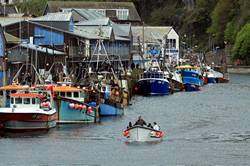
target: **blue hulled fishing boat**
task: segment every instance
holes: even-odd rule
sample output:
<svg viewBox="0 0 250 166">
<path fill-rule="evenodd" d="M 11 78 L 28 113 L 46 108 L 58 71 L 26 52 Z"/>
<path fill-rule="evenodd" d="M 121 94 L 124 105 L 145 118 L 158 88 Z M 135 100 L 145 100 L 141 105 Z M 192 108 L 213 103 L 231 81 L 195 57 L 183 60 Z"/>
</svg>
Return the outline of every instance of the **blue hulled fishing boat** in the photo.
<svg viewBox="0 0 250 166">
<path fill-rule="evenodd" d="M 88 92 L 85 92 L 81 89 L 73 87 L 63 86 L 57 86 L 59 87 L 54 87 L 53 90 L 55 96 L 54 98 L 58 116 L 58 122 L 61 123 L 88 123 L 95 122 L 99 121 L 99 110 L 98 106 L 94 106 L 86 103 L 87 93 Z"/>
<path fill-rule="evenodd" d="M 159 63 L 154 54 L 150 53 L 154 56 L 152 56 L 150 61 L 149 62 L 149 66 L 147 70 L 143 72 L 142 76 L 141 77 L 137 82 L 134 89 L 136 94 L 143 95 L 167 95 L 171 93 L 171 89 L 170 84 L 167 78 L 167 74 L 162 71 L 159 65 Z"/>
<path fill-rule="evenodd" d="M 186 65 L 184 66 L 180 66 L 176 67 L 177 69 L 181 74 L 183 79 L 183 83 L 186 91 L 199 91 L 201 87 L 202 85 L 203 87 L 203 80 L 201 75 L 197 68 L 192 66 Z"/>
<path fill-rule="evenodd" d="M 140 78 L 136 84 L 135 90 L 137 94 L 144 95 L 166 95 L 170 94 L 171 90 L 169 82 L 163 72 L 159 70 L 148 70 L 143 73 L 143 77 L 141 79 Z"/>
</svg>

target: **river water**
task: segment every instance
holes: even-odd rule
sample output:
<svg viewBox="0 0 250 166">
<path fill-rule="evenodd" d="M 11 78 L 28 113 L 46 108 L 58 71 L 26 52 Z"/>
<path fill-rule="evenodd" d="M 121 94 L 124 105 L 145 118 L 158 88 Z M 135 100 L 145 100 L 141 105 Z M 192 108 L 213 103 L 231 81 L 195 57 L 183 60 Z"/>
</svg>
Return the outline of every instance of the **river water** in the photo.
<svg viewBox="0 0 250 166">
<path fill-rule="evenodd" d="M 9 135 L 0 137 L 0 165 L 86 165 L 95 166 L 100 165 L 115 166 L 122 165 L 126 166 L 131 165 L 160 165 L 250 165 L 250 75 L 231 75 L 230 83 L 226 84 L 220 84 L 208 85 L 202 88 L 201 92 L 180 92 L 169 96 L 159 97 L 133 97 L 132 104 L 125 112 L 125 116 L 107 119 L 97 124 L 83 125 L 63 125 L 51 130 L 47 133 L 42 133 L 19 135 Z M 161 127 L 167 134 L 162 142 L 158 143 L 127 143 L 125 138 L 122 135 L 122 131 L 130 121 L 135 121 L 140 114 L 148 122 L 157 121 Z"/>
</svg>

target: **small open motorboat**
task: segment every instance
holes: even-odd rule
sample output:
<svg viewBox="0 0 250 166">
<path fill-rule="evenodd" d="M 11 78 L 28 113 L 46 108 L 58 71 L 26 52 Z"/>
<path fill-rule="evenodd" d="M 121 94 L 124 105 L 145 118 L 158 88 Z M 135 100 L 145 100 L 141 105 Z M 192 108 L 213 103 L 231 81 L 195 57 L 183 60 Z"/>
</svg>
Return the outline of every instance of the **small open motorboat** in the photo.
<svg viewBox="0 0 250 166">
<path fill-rule="evenodd" d="M 127 137 L 129 141 L 147 142 L 150 141 L 160 141 L 162 140 L 164 136 L 164 132 L 162 131 L 155 130 L 151 128 L 145 127 L 140 125 L 136 125 L 129 128 L 124 131 L 123 132 L 123 136 Z"/>
</svg>

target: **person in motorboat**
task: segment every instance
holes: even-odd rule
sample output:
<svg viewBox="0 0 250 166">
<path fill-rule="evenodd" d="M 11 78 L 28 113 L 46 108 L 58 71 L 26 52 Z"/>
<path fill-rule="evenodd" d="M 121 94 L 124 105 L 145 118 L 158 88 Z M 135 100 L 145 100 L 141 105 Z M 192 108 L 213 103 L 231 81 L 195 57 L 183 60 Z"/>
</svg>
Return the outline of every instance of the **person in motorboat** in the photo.
<svg viewBox="0 0 250 166">
<path fill-rule="evenodd" d="M 150 124 L 152 123 L 148 123 L 147 127 L 149 128 L 153 128 L 154 127 Z"/>
<path fill-rule="evenodd" d="M 154 124 L 153 129 L 159 131 L 160 129 L 159 124 L 158 126 L 156 122 L 152 123 Z"/>
<path fill-rule="evenodd" d="M 127 129 L 131 128 L 132 126 L 132 122 L 129 122 L 128 127 L 127 125 Z"/>
<path fill-rule="evenodd" d="M 145 121 L 143 120 L 141 116 L 139 116 L 137 121 L 136 121 L 134 125 L 139 125 L 144 126 L 142 125 L 147 125 Z"/>
</svg>

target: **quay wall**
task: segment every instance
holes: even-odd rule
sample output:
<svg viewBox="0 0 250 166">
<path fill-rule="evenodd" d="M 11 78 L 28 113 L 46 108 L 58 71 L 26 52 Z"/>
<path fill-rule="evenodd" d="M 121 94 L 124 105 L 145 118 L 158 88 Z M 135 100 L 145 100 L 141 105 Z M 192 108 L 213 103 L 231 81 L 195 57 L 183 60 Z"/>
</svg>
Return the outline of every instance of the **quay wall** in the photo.
<svg viewBox="0 0 250 166">
<path fill-rule="evenodd" d="M 229 73 L 238 74 L 250 74 L 250 66 L 228 66 L 228 71 Z"/>
</svg>

